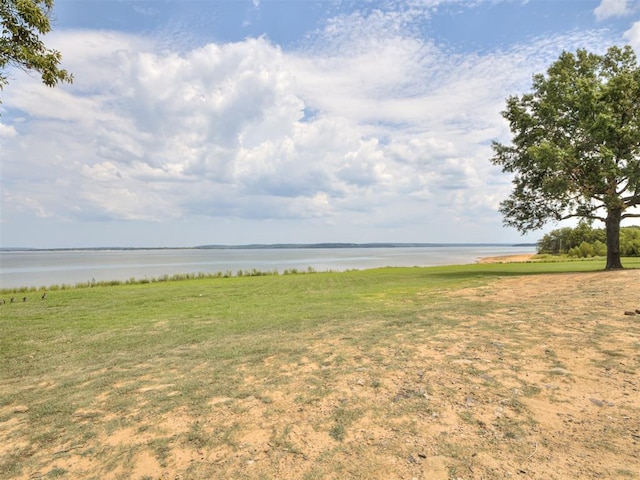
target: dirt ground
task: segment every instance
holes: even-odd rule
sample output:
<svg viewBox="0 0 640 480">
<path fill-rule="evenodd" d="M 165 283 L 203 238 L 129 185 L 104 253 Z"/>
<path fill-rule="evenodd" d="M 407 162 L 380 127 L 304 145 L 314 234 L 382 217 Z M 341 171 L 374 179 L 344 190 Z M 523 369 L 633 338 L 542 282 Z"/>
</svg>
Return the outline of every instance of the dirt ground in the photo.
<svg viewBox="0 0 640 480">
<path fill-rule="evenodd" d="M 640 315 L 624 314 L 640 308 L 640 271 L 628 271 L 524 276 L 498 279 L 486 286 L 459 291 L 447 299 L 451 309 L 437 312 L 441 322 L 454 321 L 456 325 L 434 331 L 411 325 L 389 328 L 389 341 L 368 349 L 348 339 L 337 338 L 331 342 L 308 340 L 308 355 L 291 364 L 276 355 L 265 359 L 262 367 L 248 366 L 238 372 L 251 394 L 241 398 L 212 398 L 200 416 L 185 407 L 148 420 L 144 430 L 127 427 L 94 439 L 95 445 L 106 445 L 121 453 L 134 450 L 127 461 L 106 469 L 106 460 L 87 454 L 87 445 L 52 445 L 50 466 L 37 472 L 25 472 L 24 479 L 50 477 L 57 470 L 62 478 L 130 478 L 135 479 L 242 478 L 304 479 L 325 478 L 432 479 L 597 479 L 640 478 Z M 170 385 L 157 385 L 157 394 L 174 395 Z M 77 412 L 78 421 L 97 421 L 94 416 Z M 468 306 L 456 310 L 456 302 Z M 17 412 L 14 428 L 21 422 Z"/>
<path fill-rule="evenodd" d="M 477 263 L 484 263 L 482 264 L 491 263 L 502 263 L 521 262 L 525 262 L 530 260 L 534 258 L 536 254 L 519 254 L 517 255 L 509 255 L 489 257 L 484 257 L 479 259 Z"/>
</svg>

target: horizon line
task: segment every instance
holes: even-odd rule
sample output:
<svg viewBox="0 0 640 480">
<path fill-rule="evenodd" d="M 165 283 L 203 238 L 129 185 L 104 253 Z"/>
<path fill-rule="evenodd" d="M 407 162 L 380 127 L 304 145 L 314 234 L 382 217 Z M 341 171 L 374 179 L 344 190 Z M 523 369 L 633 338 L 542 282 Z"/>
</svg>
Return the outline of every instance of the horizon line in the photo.
<svg viewBox="0 0 640 480">
<path fill-rule="evenodd" d="M 192 246 L 166 246 L 162 247 L 158 246 L 137 247 L 133 246 L 69 247 L 0 247 L 0 251 L 8 252 L 49 251 L 96 251 L 119 250 L 187 250 L 220 249 L 289 249 L 352 248 L 392 248 L 413 247 L 417 248 L 459 246 L 496 246 L 529 247 L 537 246 L 537 242 L 409 242 L 368 242 L 364 243 L 342 242 L 319 242 L 317 243 L 273 243 L 265 244 L 261 243 L 239 244 L 207 244 Z"/>
</svg>

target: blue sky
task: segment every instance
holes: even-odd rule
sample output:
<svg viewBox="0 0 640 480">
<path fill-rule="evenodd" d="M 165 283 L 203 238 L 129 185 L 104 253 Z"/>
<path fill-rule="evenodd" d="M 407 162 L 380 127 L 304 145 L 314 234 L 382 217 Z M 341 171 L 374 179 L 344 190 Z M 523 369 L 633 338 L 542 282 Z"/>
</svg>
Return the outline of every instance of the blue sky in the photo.
<svg viewBox="0 0 640 480">
<path fill-rule="evenodd" d="M 2 203 L 0 243 L 1 247 L 189 246 L 208 244 L 343 242 L 504 242 L 536 241 L 544 230 L 522 237 L 514 230 L 503 227 L 497 204 L 509 195 L 512 179 L 490 164 L 492 139 L 508 143 L 510 131 L 500 114 L 507 96 L 528 91 L 533 73 L 541 73 L 564 50 L 583 48 L 602 54 L 608 46 L 630 44 L 640 53 L 640 0 L 472 0 L 412 0 L 352 1 L 256 0 L 196 1 L 56 0 L 52 31 L 44 40 L 63 54 L 63 66 L 74 74 L 74 84 L 48 89 L 34 76 L 18 70 L 9 71 L 10 84 L 1 92 L 0 121 Z"/>
</svg>

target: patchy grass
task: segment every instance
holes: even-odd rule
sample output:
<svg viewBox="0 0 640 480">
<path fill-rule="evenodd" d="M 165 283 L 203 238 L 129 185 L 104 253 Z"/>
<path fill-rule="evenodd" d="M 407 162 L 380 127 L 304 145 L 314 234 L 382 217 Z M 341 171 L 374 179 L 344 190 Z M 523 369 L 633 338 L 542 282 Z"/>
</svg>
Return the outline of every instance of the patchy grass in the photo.
<svg viewBox="0 0 640 480">
<path fill-rule="evenodd" d="M 639 333 L 636 318 L 622 315 L 624 310 L 638 308 L 638 271 L 600 272 L 602 260 L 588 262 L 493 264 L 427 268 L 391 268 L 352 272 L 208 278 L 55 290 L 43 301 L 38 292 L 27 292 L 28 301 L 0 305 L 0 437 L 0 477 L 9 479 L 48 478 L 376 478 L 430 477 L 440 473 L 460 478 L 498 478 L 517 473 L 514 464 L 534 478 L 629 477 L 640 474 L 633 466 L 637 448 Z M 570 470 L 578 462 L 582 472 Z"/>
</svg>

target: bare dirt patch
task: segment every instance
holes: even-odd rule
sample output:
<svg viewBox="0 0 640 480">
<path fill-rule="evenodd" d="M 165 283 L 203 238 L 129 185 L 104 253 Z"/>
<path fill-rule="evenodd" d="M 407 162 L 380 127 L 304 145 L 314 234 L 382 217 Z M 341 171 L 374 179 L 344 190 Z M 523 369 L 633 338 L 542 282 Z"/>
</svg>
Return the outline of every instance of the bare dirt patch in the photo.
<svg viewBox="0 0 640 480">
<path fill-rule="evenodd" d="M 474 396 L 470 410 L 488 435 L 503 439 L 503 445 L 512 447 L 513 457 L 498 459 L 497 451 L 483 465 L 494 470 L 508 469 L 514 474 L 529 478 L 637 478 L 640 474 L 640 316 L 625 316 L 623 312 L 640 308 L 639 271 L 534 276 L 502 280 L 489 286 L 464 292 L 466 296 L 493 303 L 497 308 L 478 319 L 482 323 L 494 325 L 495 329 L 470 326 L 471 332 L 457 347 L 449 348 L 449 355 L 471 358 L 481 377 L 487 381 Z M 512 397 L 498 407 L 491 400 L 491 386 L 494 382 L 511 388 Z M 470 343 L 485 344 L 486 348 L 470 347 Z"/>
<path fill-rule="evenodd" d="M 298 357 L 286 352 L 243 363 L 229 375 L 241 386 L 233 397 L 213 393 L 201 404 L 181 403 L 177 386 L 144 370 L 144 386 L 123 390 L 126 385 L 114 384 L 83 410 L 75 410 L 75 422 L 93 422 L 95 434 L 61 446 L 52 438 L 50 450 L 34 453 L 41 467 L 9 478 L 194 479 L 224 478 L 271 479 L 526 479 L 640 478 L 640 317 L 623 314 L 640 307 L 640 271 L 520 276 L 495 280 L 485 286 L 441 294 L 440 302 L 419 312 L 414 321 L 360 326 L 360 331 L 306 332 L 291 340 L 302 344 Z M 8 455 L 27 438 L 25 414 L 8 405 L 0 411 L 7 420 L 0 423 L 0 437 L 9 438 L 0 448 L 0 455 Z M 144 400 L 171 394 L 174 407 L 160 413 L 145 413 Z M 137 401 L 118 412 L 105 412 L 105 402 L 127 394 Z M 373 340 L 366 340 L 368 329 L 385 329 Z M 176 376 L 189 376 L 189 372 L 176 371 Z"/>
<path fill-rule="evenodd" d="M 479 258 L 478 263 L 484 264 L 489 263 L 503 263 L 524 262 L 531 261 L 535 256 L 535 254 L 520 254 L 516 255 L 508 255 L 488 257 Z"/>
</svg>

